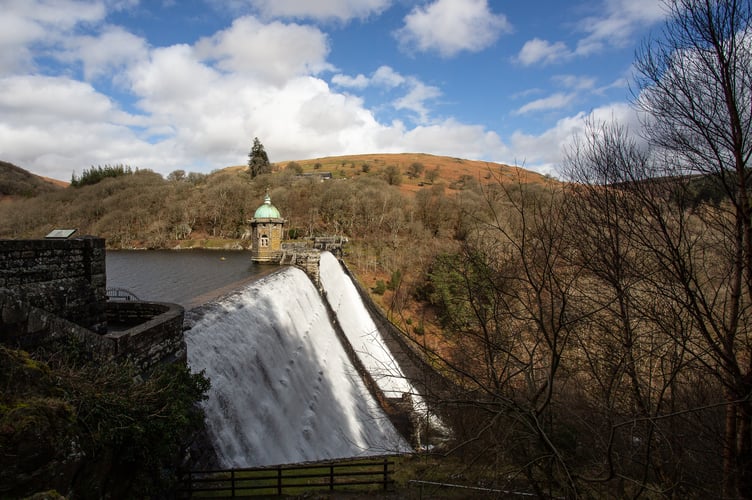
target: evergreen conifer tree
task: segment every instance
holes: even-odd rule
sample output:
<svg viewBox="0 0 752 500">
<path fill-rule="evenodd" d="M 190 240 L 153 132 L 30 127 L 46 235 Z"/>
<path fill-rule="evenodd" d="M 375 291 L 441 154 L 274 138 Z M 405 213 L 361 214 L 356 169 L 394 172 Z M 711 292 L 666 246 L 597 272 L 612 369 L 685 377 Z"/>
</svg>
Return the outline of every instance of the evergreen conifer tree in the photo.
<svg viewBox="0 0 752 500">
<path fill-rule="evenodd" d="M 260 174 L 267 173 L 271 173 L 272 169 L 266 152 L 263 145 L 257 137 L 255 137 L 251 151 L 249 155 L 248 167 L 251 177 L 254 178 Z"/>
</svg>

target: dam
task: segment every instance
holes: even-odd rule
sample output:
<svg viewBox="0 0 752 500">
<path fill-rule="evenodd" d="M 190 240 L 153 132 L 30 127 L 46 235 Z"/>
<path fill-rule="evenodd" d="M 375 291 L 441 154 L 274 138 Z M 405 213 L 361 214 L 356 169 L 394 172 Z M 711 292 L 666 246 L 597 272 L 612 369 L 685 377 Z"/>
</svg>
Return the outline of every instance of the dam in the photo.
<svg viewBox="0 0 752 500">
<path fill-rule="evenodd" d="M 369 319 L 363 316 L 364 308 L 354 306 L 360 299 L 355 290 L 345 286 L 347 278 L 334 256 L 325 252 L 322 256 L 321 283 L 336 318 L 331 318 L 319 290 L 301 269 L 286 267 L 189 313 L 189 328 L 185 333 L 189 364 L 192 370 L 205 372 L 212 385 L 204 405 L 208 433 L 220 465 L 227 468 L 247 467 L 412 451 L 409 444 L 397 431 L 353 365 L 332 324 L 333 320 L 341 326 L 361 361 L 387 397 L 398 397 L 412 391 Z"/>
</svg>

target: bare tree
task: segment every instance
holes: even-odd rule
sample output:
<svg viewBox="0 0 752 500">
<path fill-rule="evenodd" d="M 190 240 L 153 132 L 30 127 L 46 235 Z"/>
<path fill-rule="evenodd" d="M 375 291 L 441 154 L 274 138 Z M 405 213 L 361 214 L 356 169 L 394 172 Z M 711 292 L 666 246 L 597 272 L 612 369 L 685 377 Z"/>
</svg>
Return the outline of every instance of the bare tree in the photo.
<svg viewBox="0 0 752 500">
<path fill-rule="evenodd" d="M 638 56 L 636 67 L 640 75 L 636 105 L 646 113 L 645 127 L 648 139 L 667 157 L 668 172 L 709 175 L 718 180 L 729 200 L 724 209 L 703 214 L 709 233 L 702 242 L 713 247 L 713 262 L 703 262 L 698 253 L 666 239 L 676 233 L 663 232 L 666 254 L 659 262 L 663 270 L 677 279 L 678 287 L 673 292 L 694 318 L 702 350 L 715 375 L 723 386 L 727 403 L 723 458 L 724 496 L 749 496 L 752 492 L 752 363 L 749 308 L 752 302 L 752 204 L 749 191 L 750 171 L 748 165 L 752 147 L 752 4 L 749 0 L 674 0 L 669 3 L 670 17 L 660 38 L 646 43 Z"/>
</svg>

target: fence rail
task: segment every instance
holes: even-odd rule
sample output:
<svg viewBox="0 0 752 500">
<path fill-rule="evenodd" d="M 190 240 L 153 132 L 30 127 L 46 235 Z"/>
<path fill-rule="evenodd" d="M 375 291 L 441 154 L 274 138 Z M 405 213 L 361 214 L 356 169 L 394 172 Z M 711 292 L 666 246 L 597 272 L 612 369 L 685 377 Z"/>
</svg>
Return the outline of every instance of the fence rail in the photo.
<svg viewBox="0 0 752 500">
<path fill-rule="evenodd" d="M 198 471 L 188 471 L 183 474 L 177 492 L 179 498 L 225 497 L 229 498 L 268 495 L 298 494 L 315 489 L 341 490 L 350 489 L 365 491 L 372 491 L 377 488 L 387 491 L 393 488 L 394 461 L 387 458 L 376 460 L 337 462 L 330 462 L 306 465 L 291 465 L 257 468 Z"/>
</svg>

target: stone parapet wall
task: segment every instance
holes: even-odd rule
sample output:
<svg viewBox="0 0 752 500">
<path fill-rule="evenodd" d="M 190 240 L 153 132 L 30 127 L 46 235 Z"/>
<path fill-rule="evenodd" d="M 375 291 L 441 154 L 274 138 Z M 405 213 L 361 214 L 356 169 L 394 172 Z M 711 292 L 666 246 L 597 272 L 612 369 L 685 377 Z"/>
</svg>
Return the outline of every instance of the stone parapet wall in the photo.
<svg viewBox="0 0 752 500">
<path fill-rule="evenodd" d="M 116 354 L 116 346 L 113 341 L 81 326 L 21 300 L 13 291 L 6 289 L 0 289 L 0 343 L 23 349 L 32 349 L 49 343 L 71 339 L 81 344 L 91 358 L 97 361 L 106 361 L 114 358 Z"/>
<path fill-rule="evenodd" d="M 92 237 L 68 239 L 10 240 L 0 240 L 0 287 L 12 290 L 23 301 L 98 333 L 106 332 L 106 290 L 105 239 Z"/>
<path fill-rule="evenodd" d="M 137 365 L 144 372 L 161 363 L 186 362 L 187 354 L 183 333 L 184 308 L 176 304 L 152 302 L 108 302 L 107 309 L 108 320 L 111 326 L 111 332 L 104 336 L 115 343 L 116 356 L 120 359 L 130 361 Z"/>
<path fill-rule="evenodd" d="M 107 311 L 117 329 L 106 334 L 101 335 L 25 302 L 12 291 L 0 288 L 0 343 L 23 349 L 33 349 L 44 345 L 71 339 L 78 343 L 93 360 L 104 362 L 112 360 L 131 362 L 144 374 L 161 363 L 186 362 L 186 348 L 183 335 L 184 308 L 175 304 L 144 302 L 107 302 Z"/>
</svg>

